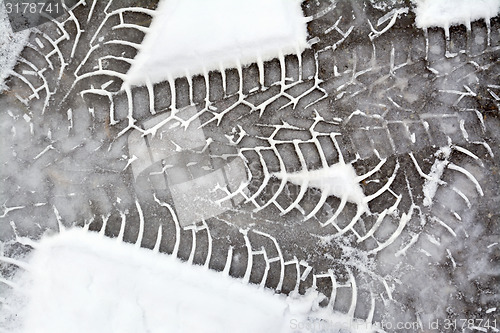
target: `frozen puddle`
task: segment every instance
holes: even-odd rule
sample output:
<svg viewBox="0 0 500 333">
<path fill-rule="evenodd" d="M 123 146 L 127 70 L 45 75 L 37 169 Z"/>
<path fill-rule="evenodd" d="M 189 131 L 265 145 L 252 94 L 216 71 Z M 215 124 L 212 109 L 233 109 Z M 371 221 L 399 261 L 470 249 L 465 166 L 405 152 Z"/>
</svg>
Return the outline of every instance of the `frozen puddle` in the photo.
<svg viewBox="0 0 500 333">
<path fill-rule="evenodd" d="M 166 0 L 160 2 L 150 27 L 128 74 L 126 84 L 141 85 L 149 80 L 154 83 L 173 78 L 193 75 L 223 68 L 229 68 L 272 59 L 284 54 L 299 54 L 307 47 L 306 36 L 307 38 L 306 22 L 301 9 L 300 0 L 254 0 L 250 1 L 240 0 Z"/>
</svg>

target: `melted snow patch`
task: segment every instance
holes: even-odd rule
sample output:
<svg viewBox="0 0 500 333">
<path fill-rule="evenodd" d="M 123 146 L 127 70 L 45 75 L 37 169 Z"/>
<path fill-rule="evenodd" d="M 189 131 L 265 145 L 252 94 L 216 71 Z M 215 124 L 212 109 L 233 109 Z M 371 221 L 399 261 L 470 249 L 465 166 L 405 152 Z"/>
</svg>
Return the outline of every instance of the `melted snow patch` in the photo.
<svg viewBox="0 0 500 333">
<path fill-rule="evenodd" d="M 414 0 L 416 3 L 415 15 L 416 13 L 416 25 L 421 28 L 436 27 L 441 27 L 446 29 L 453 25 L 463 24 L 469 27 L 471 22 L 476 20 L 483 19 L 488 20 L 498 15 L 500 8 L 500 0 Z"/>
<path fill-rule="evenodd" d="M 141 85 L 149 80 L 154 83 L 173 78 L 202 73 L 212 70 L 217 70 L 222 67 L 229 68 L 275 58 L 280 54 L 288 54 L 301 52 L 308 46 L 306 40 L 307 35 L 306 20 L 303 16 L 299 0 L 165 0 L 160 3 L 150 28 L 128 74 L 127 83 L 131 85 Z"/>
</svg>

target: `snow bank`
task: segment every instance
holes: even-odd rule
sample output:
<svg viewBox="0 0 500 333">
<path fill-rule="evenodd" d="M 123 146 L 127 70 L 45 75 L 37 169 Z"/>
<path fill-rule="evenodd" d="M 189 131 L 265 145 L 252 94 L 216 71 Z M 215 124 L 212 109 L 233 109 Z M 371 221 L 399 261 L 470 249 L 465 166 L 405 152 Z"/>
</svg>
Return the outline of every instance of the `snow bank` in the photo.
<svg viewBox="0 0 500 333">
<path fill-rule="evenodd" d="M 500 0 L 414 0 L 416 3 L 415 15 L 416 13 L 416 25 L 420 28 L 437 27 L 448 28 L 452 25 L 463 24 L 470 27 L 470 22 L 481 19 L 489 20 L 499 14 L 500 8 Z"/>
<path fill-rule="evenodd" d="M 280 53 L 287 54 L 300 52 L 307 47 L 306 39 L 307 35 L 306 20 L 303 16 L 299 0 L 171 0 L 160 2 L 151 26 L 129 71 L 127 83 L 133 85 L 140 85 L 145 83 L 148 78 L 153 83 L 166 80 L 169 76 L 173 78 L 196 74 L 211 70 L 234 67 L 277 57 Z"/>
<path fill-rule="evenodd" d="M 15 33 L 12 30 L 3 1 L 0 0 L 0 73 L 0 93 L 6 89 L 5 83 L 5 79 L 10 76 L 10 72 L 16 64 L 18 55 L 23 49 L 27 42 L 29 35 L 29 30 L 25 30 Z"/>
</svg>

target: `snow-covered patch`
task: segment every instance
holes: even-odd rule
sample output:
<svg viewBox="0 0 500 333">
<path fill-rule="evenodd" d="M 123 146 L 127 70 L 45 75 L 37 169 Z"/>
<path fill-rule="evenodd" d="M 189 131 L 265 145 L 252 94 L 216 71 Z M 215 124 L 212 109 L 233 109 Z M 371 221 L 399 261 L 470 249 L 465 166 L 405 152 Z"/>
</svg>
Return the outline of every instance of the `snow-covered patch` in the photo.
<svg viewBox="0 0 500 333">
<path fill-rule="evenodd" d="M 369 211 L 367 200 L 359 183 L 362 179 L 358 177 L 352 165 L 339 162 L 328 167 L 315 170 L 303 170 L 293 173 L 288 174 L 284 173 L 275 173 L 274 175 L 280 179 L 285 179 L 296 185 L 309 187 L 319 189 L 324 196 L 334 196 L 341 199 L 358 205 L 363 213 Z"/>
<path fill-rule="evenodd" d="M 2 310 L 8 309 L 15 320 L 6 320 L 5 311 L 0 317 L 0 327 L 7 326 L 10 332 L 94 332 L 135 332 L 310 332 L 321 326 L 330 332 L 339 327 L 351 327 L 356 331 L 372 331 L 371 326 L 354 322 L 347 315 L 333 314 L 325 317 L 319 310 L 314 318 L 308 317 L 317 302 L 319 293 L 312 291 L 303 296 L 292 296 L 276 295 L 270 290 L 260 288 L 203 267 L 184 263 L 175 258 L 80 229 L 73 229 L 44 239 L 36 245 L 24 273 L 19 274 L 11 283 L 19 297 L 8 297 Z"/>
<path fill-rule="evenodd" d="M 243 284 L 238 280 L 198 267 L 189 265 L 167 256 L 101 237 L 97 234 L 75 229 L 44 240 L 39 244 L 30 262 L 30 272 L 31 278 L 24 287 L 29 297 L 28 307 L 22 312 L 24 332 L 245 332 L 280 331 L 284 321 L 287 304 L 284 299 L 267 290 L 260 290 L 256 287 Z"/>
<path fill-rule="evenodd" d="M 306 19 L 304 18 L 299 0 L 254 0 L 250 1 L 240 0 L 167 0 L 160 2 L 150 28 L 128 74 L 127 83 L 133 85 L 140 85 L 149 80 L 153 83 L 167 79 L 202 73 L 223 68 L 230 68 L 278 57 L 281 54 L 299 53 L 307 47 Z"/>
<path fill-rule="evenodd" d="M 383 11 L 387 11 L 387 12 L 395 7 L 398 7 L 406 5 L 405 4 L 404 0 L 369 0 L 373 8 Z"/>
<path fill-rule="evenodd" d="M 447 29 L 453 25 L 458 25 L 462 24 L 469 27 L 471 22 L 476 20 L 483 19 L 488 20 L 499 14 L 500 8 L 500 0 L 414 0 L 416 4 L 415 12 L 416 16 L 416 25 L 421 28 L 436 27 L 441 27 Z"/>
<path fill-rule="evenodd" d="M 17 61 L 17 57 L 27 43 L 29 34 L 29 30 L 25 30 L 15 33 L 12 30 L 6 11 L 3 1 L 0 0 L 0 73 L 0 93 L 6 88 L 4 80 L 10 76 L 11 72 Z"/>
</svg>

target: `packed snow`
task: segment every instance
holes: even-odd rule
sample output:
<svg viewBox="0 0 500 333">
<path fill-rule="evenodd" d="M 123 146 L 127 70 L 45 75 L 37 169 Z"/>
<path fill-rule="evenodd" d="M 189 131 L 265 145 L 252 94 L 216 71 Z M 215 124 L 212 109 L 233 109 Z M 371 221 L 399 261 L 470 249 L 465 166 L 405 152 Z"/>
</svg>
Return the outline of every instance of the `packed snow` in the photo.
<svg viewBox="0 0 500 333">
<path fill-rule="evenodd" d="M 222 68 L 231 68 L 259 61 L 269 60 L 277 57 L 281 54 L 301 53 L 307 46 L 306 20 L 302 13 L 300 0 L 255 0 L 251 1 L 217 0 L 165 0 L 160 3 L 152 23 L 129 72 L 126 83 L 133 85 L 142 85 L 147 79 L 154 83 L 167 79 L 198 74 Z"/>
<path fill-rule="evenodd" d="M 329 319 L 312 321 L 308 316 L 319 294 L 312 292 L 303 297 L 278 295 L 269 290 L 246 284 L 239 280 L 203 267 L 184 263 L 173 257 L 158 253 L 81 229 L 75 228 L 43 239 L 35 245 L 35 249 L 28 262 L 25 273 L 21 273 L 9 283 L 14 286 L 17 297 L 9 297 L 3 309 L 9 309 L 14 319 L 0 315 L 0 328 L 2 323 L 13 332 L 37 332 L 41 333 L 66 332 L 121 332 L 290 332 L 295 331 L 306 332 L 319 327 L 331 329 L 350 325 L 356 331 L 371 331 L 370 326 L 353 323 L 346 316 L 330 314 Z"/>
<path fill-rule="evenodd" d="M 416 0 L 416 7 L 415 11 L 416 15 L 416 25 L 421 28 L 437 27 L 441 27 L 446 29 L 453 25 L 464 25 L 470 28 L 470 22 L 481 19 L 489 20 L 497 15 L 500 11 L 500 0 Z"/>
</svg>

